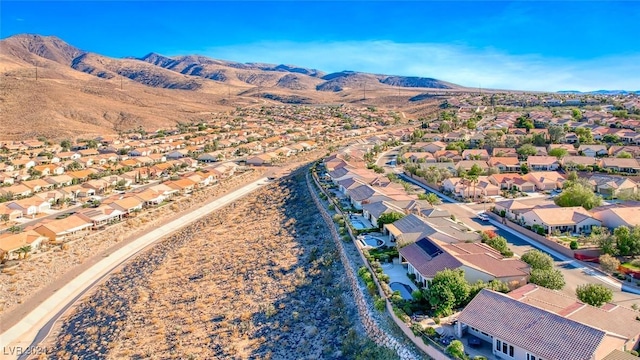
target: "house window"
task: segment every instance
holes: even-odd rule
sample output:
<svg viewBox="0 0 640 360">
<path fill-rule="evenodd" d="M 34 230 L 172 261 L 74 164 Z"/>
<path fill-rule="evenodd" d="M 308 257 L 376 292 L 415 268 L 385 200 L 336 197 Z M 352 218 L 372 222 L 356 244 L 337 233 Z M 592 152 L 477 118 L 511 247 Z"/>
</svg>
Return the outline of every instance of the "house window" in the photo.
<svg viewBox="0 0 640 360">
<path fill-rule="evenodd" d="M 514 356 L 514 350 L 515 352 L 514 346 L 500 340 L 496 340 L 496 351 L 498 352 L 502 352 L 503 354 L 513 358 Z M 530 360 L 534 360 L 532 359 L 527 359 Z"/>
<path fill-rule="evenodd" d="M 527 353 L 527 360 L 543 360 L 543 359 L 532 354 Z"/>
</svg>

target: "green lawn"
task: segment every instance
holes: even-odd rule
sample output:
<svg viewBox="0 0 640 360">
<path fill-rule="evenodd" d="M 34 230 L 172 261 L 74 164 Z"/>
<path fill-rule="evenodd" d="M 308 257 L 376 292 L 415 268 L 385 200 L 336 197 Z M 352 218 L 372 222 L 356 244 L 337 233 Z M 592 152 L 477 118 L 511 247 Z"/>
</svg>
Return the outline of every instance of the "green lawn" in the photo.
<svg viewBox="0 0 640 360">
<path fill-rule="evenodd" d="M 628 268 L 632 270 L 640 271 L 640 266 L 637 266 L 631 263 L 631 262 L 627 262 L 622 264 L 620 264 L 624 267 Z"/>
</svg>

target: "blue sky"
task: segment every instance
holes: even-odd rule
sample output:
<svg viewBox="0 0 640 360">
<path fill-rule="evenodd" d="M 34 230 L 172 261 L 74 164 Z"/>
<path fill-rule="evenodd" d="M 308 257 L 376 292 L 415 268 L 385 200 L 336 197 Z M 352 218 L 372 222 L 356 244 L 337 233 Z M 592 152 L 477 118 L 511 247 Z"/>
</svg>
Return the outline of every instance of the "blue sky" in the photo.
<svg viewBox="0 0 640 360">
<path fill-rule="evenodd" d="M 32 33 L 57 36 L 81 49 L 115 57 L 140 56 L 152 51 L 167 55 L 201 54 L 215 58 L 245 62 L 284 63 L 316 68 L 329 72 L 345 70 L 432 77 L 472 87 L 532 90 L 580 90 L 617 89 L 640 90 L 640 24 L 640 1 L 611 2 L 607 1 L 521 1 L 517 2 L 499 1 L 367 2 L 363 1 L 335 2 L 196 1 L 174 2 L 169 1 L 95 2 L 67 1 L 61 2 L 7 1 L 0 2 L 0 38 L 19 33 Z"/>
</svg>

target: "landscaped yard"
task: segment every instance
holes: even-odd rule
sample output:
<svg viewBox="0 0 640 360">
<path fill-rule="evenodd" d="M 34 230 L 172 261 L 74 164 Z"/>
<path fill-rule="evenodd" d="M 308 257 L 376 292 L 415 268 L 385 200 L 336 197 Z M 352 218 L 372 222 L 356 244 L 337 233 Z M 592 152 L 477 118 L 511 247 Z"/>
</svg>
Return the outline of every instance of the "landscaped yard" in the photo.
<svg viewBox="0 0 640 360">
<path fill-rule="evenodd" d="M 636 271 L 640 271 L 640 264 L 638 260 L 637 260 L 630 262 L 626 262 L 620 265 L 623 267 Z"/>
</svg>

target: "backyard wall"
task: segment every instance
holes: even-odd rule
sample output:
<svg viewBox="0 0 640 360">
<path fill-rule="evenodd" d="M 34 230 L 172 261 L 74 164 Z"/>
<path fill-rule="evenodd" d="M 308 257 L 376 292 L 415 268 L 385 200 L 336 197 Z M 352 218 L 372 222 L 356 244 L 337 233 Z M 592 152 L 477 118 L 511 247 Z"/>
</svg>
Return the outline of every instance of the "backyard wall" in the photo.
<svg viewBox="0 0 640 360">
<path fill-rule="evenodd" d="M 339 252 L 341 260 L 345 269 L 345 274 L 354 294 L 354 298 L 362 324 L 368 336 L 378 345 L 387 347 L 396 351 L 399 357 L 404 360 L 412 359 L 416 359 L 417 356 L 381 328 L 371 313 L 373 310 L 367 303 L 362 289 L 359 284 L 354 266 L 347 256 L 340 236 L 331 217 L 325 209 L 317 195 L 307 173 L 307 184 L 313 200 L 317 208 L 330 230 L 331 235 Z M 323 188 L 319 184 L 314 176 L 314 181 L 319 189 L 324 192 Z M 378 283 L 380 293 L 382 290 Z M 365 260 L 365 264 L 368 266 Z"/>
</svg>

